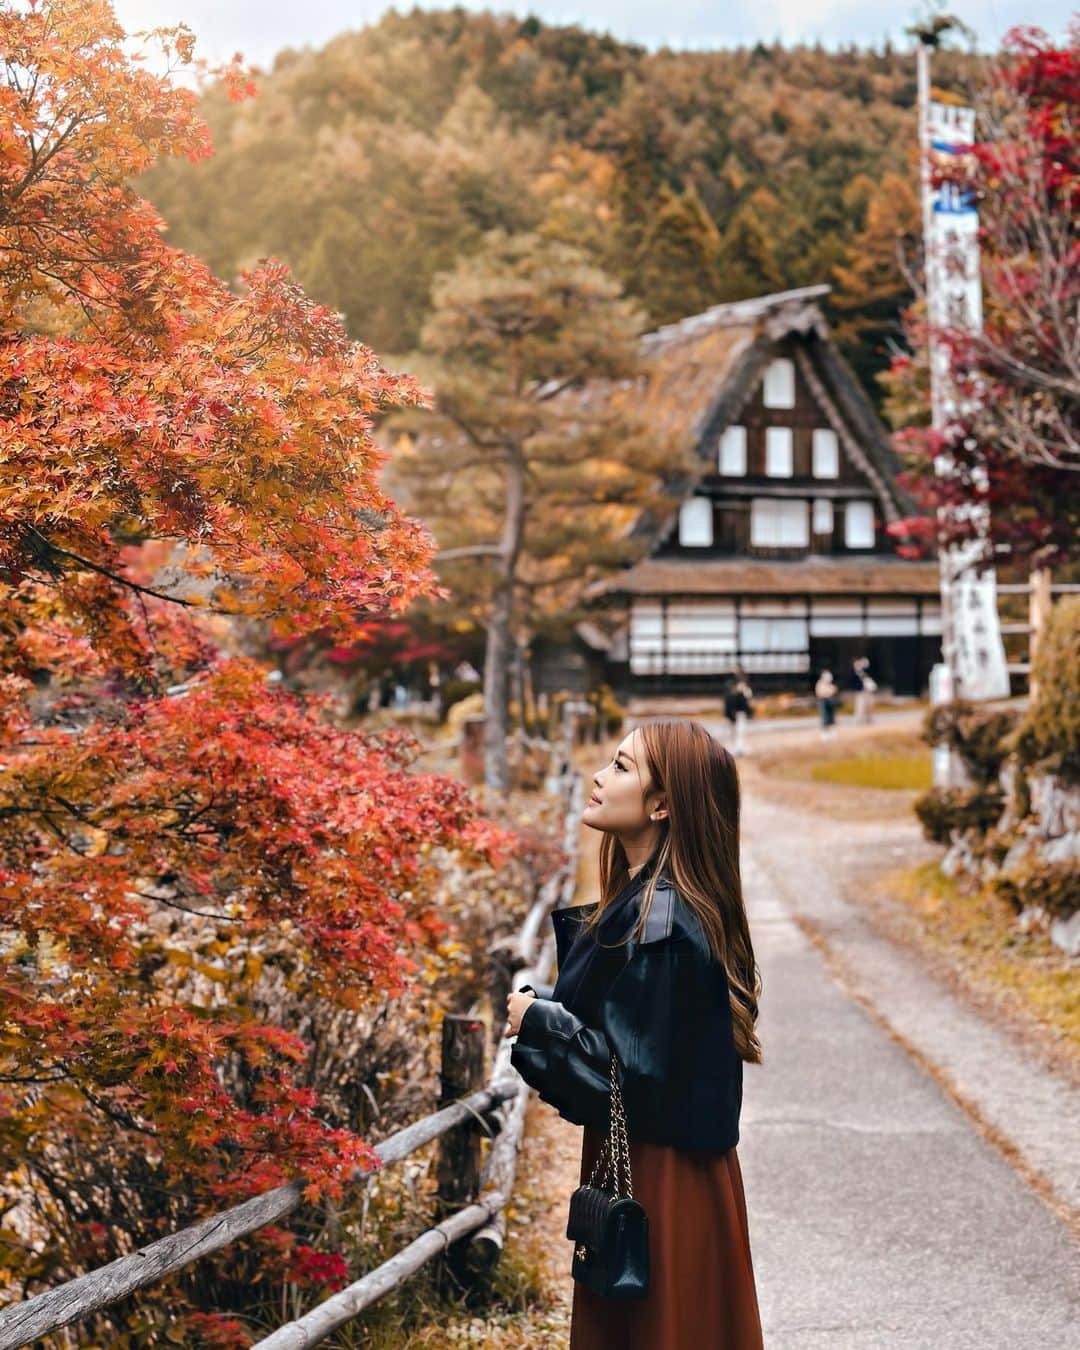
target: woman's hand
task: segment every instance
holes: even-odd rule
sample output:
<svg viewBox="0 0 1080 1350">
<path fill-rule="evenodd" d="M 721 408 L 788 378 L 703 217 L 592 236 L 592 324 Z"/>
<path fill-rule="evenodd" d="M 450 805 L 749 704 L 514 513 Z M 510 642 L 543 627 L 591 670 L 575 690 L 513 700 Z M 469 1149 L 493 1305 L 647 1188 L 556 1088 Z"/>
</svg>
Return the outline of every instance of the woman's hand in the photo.
<svg viewBox="0 0 1080 1350">
<path fill-rule="evenodd" d="M 508 1019 L 504 1033 L 505 1036 L 514 1036 L 518 1034 L 522 1018 L 529 1002 L 537 996 L 531 992 L 512 992 L 507 997 Z"/>
</svg>

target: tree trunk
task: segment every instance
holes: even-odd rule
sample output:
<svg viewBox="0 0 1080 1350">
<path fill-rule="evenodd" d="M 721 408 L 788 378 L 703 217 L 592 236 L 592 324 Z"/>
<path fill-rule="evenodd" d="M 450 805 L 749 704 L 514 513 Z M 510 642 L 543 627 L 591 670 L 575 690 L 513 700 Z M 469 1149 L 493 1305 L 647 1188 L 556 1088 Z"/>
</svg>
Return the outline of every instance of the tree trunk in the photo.
<svg viewBox="0 0 1080 1350">
<path fill-rule="evenodd" d="M 508 730 L 508 702 L 507 693 L 509 658 L 510 654 L 513 581 L 502 579 L 494 593 L 487 633 L 484 679 L 485 737 L 485 782 L 487 786 L 504 793 L 508 791 L 510 782 L 506 745 Z"/>
<path fill-rule="evenodd" d="M 507 452 L 506 503 L 503 532 L 500 544 L 499 579 L 493 595 L 491 615 L 487 630 L 484 679 L 484 699 L 486 724 L 485 747 L 485 781 L 487 786 L 503 793 L 509 790 L 510 778 L 506 747 L 508 728 L 508 684 L 511 653 L 514 645 L 513 628 L 513 603 L 516 568 L 521 546 L 525 511 L 525 464 L 522 456 L 515 446 Z"/>
</svg>

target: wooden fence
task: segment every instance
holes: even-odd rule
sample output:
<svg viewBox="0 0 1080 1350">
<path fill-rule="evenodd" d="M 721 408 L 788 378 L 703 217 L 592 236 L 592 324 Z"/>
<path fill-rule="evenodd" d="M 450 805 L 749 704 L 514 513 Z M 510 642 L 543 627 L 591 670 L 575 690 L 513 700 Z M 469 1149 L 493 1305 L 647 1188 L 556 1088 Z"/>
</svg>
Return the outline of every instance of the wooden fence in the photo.
<svg viewBox="0 0 1080 1350">
<path fill-rule="evenodd" d="M 483 1084 L 487 1028 L 479 1018 L 451 1013 L 444 1018 L 440 1108 L 374 1146 L 382 1164 L 397 1163 L 436 1138 L 441 1141 L 437 1164 L 439 1221 L 386 1262 L 256 1344 L 262 1350 L 297 1350 L 318 1344 L 456 1242 L 472 1235 L 468 1250 L 457 1254 L 458 1267 L 476 1272 L 490 1268 L 499 1258 L 505 1239 L 505 1206 L 512 1191 L 529 1092 L 510 1062 L 511 1043 L 502 1033 L 506 992 L 546 980 L 555 956 L 553 933 L 541 943 L 540 935 L 550 910 L 570 903 L 576 885 L 579 825 L 584 795 L 583 778 L 571 767 L 569 746 L 560 750 L 560 796 L 564 806 L 563 843 L 567 863 L 543 884 L 515 939 L 498 945 L 493 954 L 492 1002 L 498 1046 L 490 1078 Z M 0 1350 L 13 1350 L 114 1304 L 245 1235 L 280 1220 L 300 1206 L 305 1182 L 297 1179 L 150 1244 L 63 1285 L 0 1310 Z M 482 1136 L 493 1138 L 484 1169 L 480 1169 Z M 363 1182 L 371 1174 L 358 1168 L 351 1180 Z"/>
<path fill-rule="evenodd" d="M 1066 595 L 1080 594 L 1080 583 L 1054 583 L 1050 570 L 1042 569 L 1032 572 L 1027 580 L 1020 582 L 999 582 L 996 589 L 999 597 L 1022 596 L 1027 598 L 1027 618 L 1021 621 L 1005 617 L 999 627 L 1008 649 L 1014 645 L 1011 639 L 1018 637 L 1026 639 L 1018 656 L 1009 653 L 1007 664 L 1008 674 L 1028 677 L 1028 691 L 1033 697 L 1036 692 L 1032 675 L 1032 659 L 1038 640 L 1055 600 Z"/>
</svg>

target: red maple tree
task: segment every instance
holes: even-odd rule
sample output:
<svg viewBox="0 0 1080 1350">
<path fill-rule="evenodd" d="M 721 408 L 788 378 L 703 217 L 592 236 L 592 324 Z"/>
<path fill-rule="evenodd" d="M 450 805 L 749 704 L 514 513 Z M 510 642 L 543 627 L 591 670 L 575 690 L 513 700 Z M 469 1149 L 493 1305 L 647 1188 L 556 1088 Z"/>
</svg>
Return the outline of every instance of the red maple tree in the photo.
<svg viewBox="0 0 1080 1350">
<path fill-rule="evenodd" d="M 981 527 L 968 508 L 973 502 L 988 507 L 987 554 L 1005 554 L 1022 567 L 1052 566 L 1075 559 L 1080 530 L 1080 268 L 1080 20 L 1061 46 L 1035 27 L 1012 29 L 976 103 L 980 141 L 973 149 L 974 178 L 966 184 L 975 194 L 979 210 L 984 319 L 982 332 L 944 331 L 960 411 L 945 428 L 911 427 L 899 434 L 897 443 L 912 467 L 903 480 L 930 515 L 896 524 L 891 532 L 916 538 L 961 542 Z M 894 389 L 912 378 L 910 358 L 898 357 L 891 372 Z M 912 316 L 908 325 L 913 347 L 925 347 L 926 335 Z"/>
<path fill-rule="evenodd" d="M 0 1261 L 0 1282 L 26 1293 L 161 1234 L 78 1178 L 56 1174 L 59 1141 L 75 1156 L 110 1161 L 118 1187 L 149 1165 L 154 1187 L 186 1197 L 189 1217 L 298 1175 L 312 1200 L 375 1159 L 359 1135 L 330 1125 L 305 1072 L 309 1042 L 266 1017 L 257 982 L 271 963 L 292 996 L 350 1010 L 411 983 L 420 951 L 446 930 L 433 908 L 433 848 L 492 862 L 504 841 L 457 782 L 412 770 L 417 744 L 404 733 L 368 734 L 335 726 L 321 703 L 292 696 L 237 649 L 235 615 L 260 621 L 280 641 L 315 632 L 348 645 L 434 587 L 431 536 L 381 491 L 373 418 L 422 397 L 411 381 L 388 372 L 271 259 L 244 275 L 238 294 L 164 240 L 162 220 L 129 183 L 157 157 L 211 152 L 194 94 L 130 55 L 107 0 L 0 3 L 0 627 L 0 1168 L 7 1202 L 32 1240 Z M 170 63 L 191 61 L 191 35 L 181 27 L 147 35 Z M 220 74 L 242 98 L 251 84 L 238 62 Z M 305 1261 L 302 1274 L 311 1282 L 327 1263 Z"/>
</svg>

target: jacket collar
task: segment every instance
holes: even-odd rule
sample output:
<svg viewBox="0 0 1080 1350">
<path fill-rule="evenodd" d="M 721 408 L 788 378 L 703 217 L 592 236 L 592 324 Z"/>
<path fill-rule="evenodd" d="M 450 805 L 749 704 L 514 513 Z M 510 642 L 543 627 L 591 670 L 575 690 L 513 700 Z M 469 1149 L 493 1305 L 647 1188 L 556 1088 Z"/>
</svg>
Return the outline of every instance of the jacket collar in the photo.
<svg viewBox="0 0 1080 1350">
<path fill-rule="evenodd" d="M 609 908 L 627 899 L 648 881 L 656 867 L 658 854 L 654 852 L 640 871 L 628 881 L 610 903 Z M 584 904 L 561 907 L 552 911 L 552 918 L 567 914 L 573 914 L 580 917 L 591 913 L 598 908 L 599 902 L 589 902 Z"/>
</svg>

